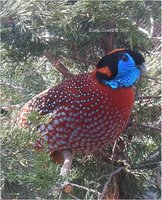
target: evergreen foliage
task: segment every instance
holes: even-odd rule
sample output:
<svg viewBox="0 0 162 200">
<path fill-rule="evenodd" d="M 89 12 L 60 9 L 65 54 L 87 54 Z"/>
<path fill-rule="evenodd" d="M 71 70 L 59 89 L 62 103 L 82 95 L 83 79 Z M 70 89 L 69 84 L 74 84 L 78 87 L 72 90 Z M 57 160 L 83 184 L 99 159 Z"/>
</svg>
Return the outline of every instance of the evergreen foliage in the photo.
<svg viewBox="0 0 162 200">
<path fill-rule="evenodd" d="M 84 0 L 78 1 L 62 0 L 49 1 L 3 0 L 1 4 L 1 98 L 1 151 L 2 199 L 35 199 L 39 197 L 43 199 L 100 199 L 99 193 L 103 194 L 104 186 L 108 183 L 104 199 L 156 199 L 160 198 L 160 184 L 159 180 L 160 172 L 160 104 L 160 34 L 160 1 L 129 1 L 125 0 L 119 1 L 96 1 Z M 16 121 L 20 109 L 29 99 L 43 90 L 59 83 L 66 78 L 65 73 L 61 73 L 60 66 L 57 61 L 61 62 L 72 74 L 90 71 L 101 57 L 113 49 L 122 47 L 138 50 L 146 56 L 147 75 L 136 85 L 136 96 L 135 105 L 127 129 L 117 142 L 104 148 L 100 151 L 89 155 L 77 155 L 73 164 L 73 169 L 69 177 L 63 178 L 59 176 L 60 166 L 52 163 L 46 151 L 37 153 L 33 148 L 32 143 L 39 136 L 33 128 L 21 129 L 17 126 Z M 67 181 L 73 185 L 73 192 L 66 193 L 61 185 Z M 49 119 L 38 117 L 36 112 L 29 117 L 32 122 L 37 123 Z"/>
</svg>

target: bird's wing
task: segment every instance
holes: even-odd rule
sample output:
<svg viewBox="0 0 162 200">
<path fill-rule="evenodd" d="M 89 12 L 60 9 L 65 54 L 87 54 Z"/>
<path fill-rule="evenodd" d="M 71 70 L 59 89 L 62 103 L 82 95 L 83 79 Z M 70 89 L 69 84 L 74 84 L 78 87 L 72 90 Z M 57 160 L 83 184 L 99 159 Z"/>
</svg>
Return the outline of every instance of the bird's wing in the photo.
<svg viewBox="0 0 162 200">
<path fill-rule="evenodd" d="M 66 107 L 72 106 L 74 98 L 76 98 L 79 94 L 78 87 L 80 80 L 78 80 L 82 78 L 82 76 L 77 75 L 79 76 L 76 76 L 71 79 L 65 81 L 61 84 L 45 90 L 34 97 L 29 101 L 25 104 L 21 110 L 17 120 L 19 125 L 19 126 L 24 127 L 28 126 L 28 116 L 33 112 L 38 112 L 38 114 L 42 115 L 46 115 L 51 113 L 60 112 L 60 108 L 64 107 L 64 109 L 68 109 Z"/>
<path fill-rule="evenodd" d="M 83 94 L 87 92 L 90 87 L 87 89 L 82 85 L 86 83 L 87 80 L 89 84 L 91 80 L 88 74 L 83 75 L 79 75 L 72 78 L 59 85 L 46 90 L 37 95 L 24 105 L 18 118 L 18 123 L 21 127 L 25 127 L 29 126 L 29 121 L 28 123 L 29 118 L 28 116 L 33 112 L 37 111 L 39 115 L 49 117 L 46 122 L 40 124 L 37 128 L 40 133 L 43 137 L 43 141 L 44 140 L 48 141 L 48 145 L 50 150 L 54 150 L 59 149 L 66 147 L 66 148 L 70 148 L 71 144 L 76 142 L 75 139 L 76 132 L 80 131 L 82 122 L 82 119 L 79 118 L 80 114 L 78 111 L 78 103 Z M 40 138 L 37 142 L 37 147 L 41 147 L 43 142 Z M 83 97 L 86 98 L 88 97 Z"/>
</svg>

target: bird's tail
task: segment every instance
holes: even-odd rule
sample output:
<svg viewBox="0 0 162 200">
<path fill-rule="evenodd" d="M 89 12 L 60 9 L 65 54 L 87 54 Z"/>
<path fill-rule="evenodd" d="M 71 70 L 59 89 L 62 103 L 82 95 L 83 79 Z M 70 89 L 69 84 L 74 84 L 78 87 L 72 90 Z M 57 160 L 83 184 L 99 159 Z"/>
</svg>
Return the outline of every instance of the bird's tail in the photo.
<svg viewBox="0 0 162 200">
<path fill-rule="evenodd" d="M 26 128 L 30 126 L 29 121 L 28 123 L 28 118 L 29 114 L 33 111 L 31 104 L 32 106 L 32 100 L 31 100 L 27 102 L 22 108 L 20 112 L 17 117 L 17 122 L 18 126 L 22 128 Z"/>
</svg>

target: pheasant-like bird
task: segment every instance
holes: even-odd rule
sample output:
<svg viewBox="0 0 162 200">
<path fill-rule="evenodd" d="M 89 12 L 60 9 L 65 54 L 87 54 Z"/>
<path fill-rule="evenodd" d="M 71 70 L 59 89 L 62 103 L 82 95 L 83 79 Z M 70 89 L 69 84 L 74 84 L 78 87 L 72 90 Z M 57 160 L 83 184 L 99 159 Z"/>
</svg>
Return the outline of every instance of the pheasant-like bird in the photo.
<svg viewBox="0 0 162 200">
<path fill-rule="evenodd" d="M 127 124 L 134 102 L 134 96 L 133 85 L 140 76 L 144 61 L 144 57 L 139 53 L 125 49 L 117 49 L 100 59 L 94 71 L 90 73 L 76 75 L 60 84 L 44 91 L 34 97 L 23 107 L 18 120 L 20 126 L 23 127 L 29 126 L 28 119 L 28 115 L 34 111 L 36 111 L 42 115 L 46 115 L 50 114 L 50 120 L 46 123 L 42 124 L 37 128 L 40 133 L 40 138 L 34 144 L 37 149 L 42 149 L 46 142 L 50 155 L 53 161 L 58 162 L 64 161 L 61 170 L 61 175 L 67 175 L 70 170 L 74 153 L 79 152 L 87 153 L 89 152 L 93 152 L 107 144 L 112 142 L 117 139 L 124 130 Z"/>
</svg>

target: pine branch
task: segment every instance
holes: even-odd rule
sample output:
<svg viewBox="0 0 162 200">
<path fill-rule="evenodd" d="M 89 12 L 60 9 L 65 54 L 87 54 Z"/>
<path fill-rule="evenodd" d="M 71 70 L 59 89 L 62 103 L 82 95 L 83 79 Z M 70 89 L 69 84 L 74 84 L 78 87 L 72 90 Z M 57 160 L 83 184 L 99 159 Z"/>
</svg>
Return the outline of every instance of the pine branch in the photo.
<svg viewBox="0 0 162 200">
<path fill-rule="evenodd" d="M 144 99 L 161 99 L 161 96 L 141 96 L 137 97 L 137 100 L 141 99 L 139 100 Z"/>
<path fill-rule="evenodd" d="M 50 52 L 44 52 L 44 56 L 48 59 L 57 70 L 62 73 L 62 74 L 65 78 L 69 78 L 73 76 L 71 72 L 63 65 L 63 63 Z"/>
<path fill-rule="evenodd" d="M 96 64 L 97 63 L 89 60 L 86 60 L 82 58 L 78 57 L 75 57 L 72 59 L 80 61 L 87 64 L 94 65 L 95 67 Z"/>
<path fill-rule="evenodd" d="M 12 19 L 20 14 L 25 13 L 26 13 L 26 9 L 31 5 L 32 1 L 32 0 L 27 1 L 17 0 L 13 0 L 7 1 L 9 0 L 3 0 L 5 1 L 0 1 L 2 2 L 1 5 L 0 17 L 1 22 L 6 22 L 10 20 L 14 20 Z"/>
<path fill-rule="evenodd" d="M 123 167 L 119 167 L 119 168 L 111 173 L 108 180 L 105 184 L 102 192 L 99 199 L 102 200 L 104 200 L 107 193 L 107 190 L 112 181 L 112 180 L 115 176 L 116 175 L 120 173 L 122 171 L 126 169 Z"/>
<path fill-rule="evenodd" d="M 133 168 L 134 169 L 139 169 L 137 170 L 142 169 L 153 169 L 157 167 L 160 163 L 161 162 L 149 162 L 151 163 L 142 164 L 137 167 Z"/>
<path fill-rule="evenodd" d="M 160 83 L 159 80 L 156 79 L 158 78 L 149 77 L 151 76 L 141 75 L 144 77 L 149 80 L 149 79 L 152 80 L 161 85 L 161 81 Z"/>
<path fill-rule="evenodd" d="M 151 152 L 151 156 L 150 154 L 147 159 L 143 161 L 139 164 L 136 166 L 132 168 L 135 169 L 153 169 L 159 166 L 160 165 L 161 157 L 160 152 L 160 148 L 156 149 L 152 154 Z"/>
<path fill-rule="evenodd" d="M 162 131 L 160 130 L 162 129 L 154 126 L 148 125 L 144 123 L 140 124 L 141 123 L 135 123 L 135 126 L 137 126 L 143 128 L 150 129 L 158 131 Z M 129 122 L 131 123 L 128 123 L 129 128 L 130 127 L 134 126 L 134 123 L 133 122 Z"/>
<path fill-rule="evenodd" d="M 145 124 L 138 124 L 140 125 L 136 124 L 139 126 L 143 128 L 152 129 L 157 131 L 161 131 L 161 128 L 156 127 Z"/>
<path fill-rule="evenodd" d="M 72 183 L 71 185 L 78 188 L 91 192 L 98 195 L 98 196 L 102 194 L 96 190 L 87 188 L 86 187 L 75 184 Z"/>
<path fill-rule="evenodd" d="M 88 193 L 92 193 L 97 195 L 98 197 L 98 199 L 101 194 L 99 191 L 93 189 L 87 188 L 87 187 L 72 183 L 70 183 L 67 181 L 65 181 L 62 185 L 61 183 L 61 187 L 56 189 L 55 191 L 58 190 L 64 191 L 65 193 L 70 194 L 73 190 L 74 187 L 78 188 L 82 190 L 86 190 Z"/>
<path fill-rule="evenodd" d="M 11 87 L 13 89 L 21 93 L 22 92 L 28 92 L 26 89 L 20 86 L 14 85 L 13 83 L 9 83 L 1 81 L 0 80 L 0 85 L 3 86 Z"/>
</svg>

